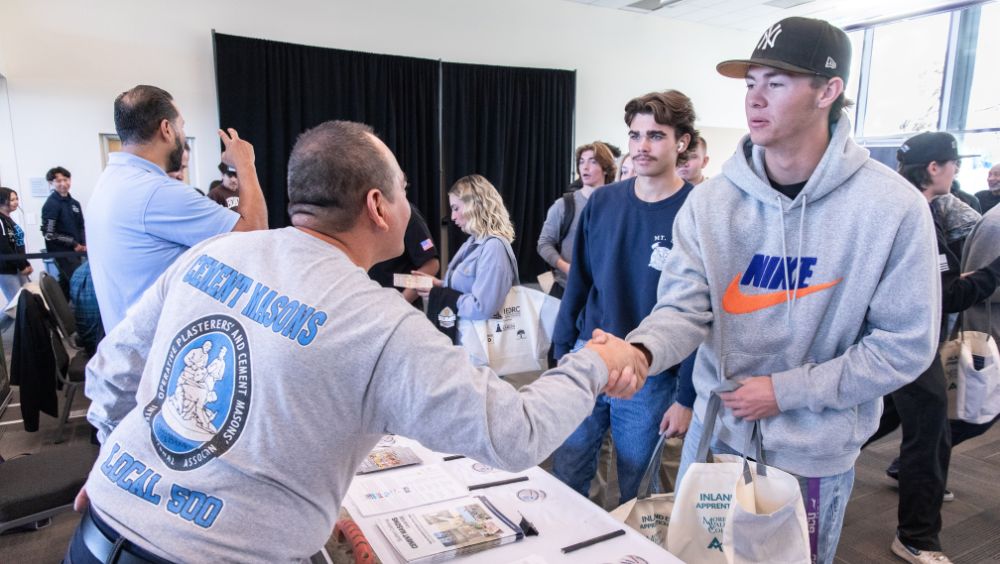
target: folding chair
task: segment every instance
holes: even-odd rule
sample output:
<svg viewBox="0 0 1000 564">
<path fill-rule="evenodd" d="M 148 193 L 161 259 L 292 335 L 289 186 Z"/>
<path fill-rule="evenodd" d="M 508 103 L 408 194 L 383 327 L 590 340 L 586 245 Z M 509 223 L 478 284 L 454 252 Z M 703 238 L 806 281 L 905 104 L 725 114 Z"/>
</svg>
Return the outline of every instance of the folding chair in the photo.
<svg viewBox="0 0 1000 564">
<path fill-rule="evenodd" d="M 86 352 L 75 345 L 76 326 L 73 314 L 58 284 L 51 276 L 43 272 L 40 278 L 40 289 L 48 307 L 53 324 L 52 333 L 52 346 L 55 357 L 57 377 L 64 388 L 65 400 L 57 432 L 56 443 L 61 443 L 64 439 L 65 426 L 68 419 L 77 389 L 85 382 L 85 367 L 90 358 Z"/>
<path fill-rule="evenodd" d="M 49 448 L 36 454 L 18 457 L 0 464 L 0 533 L 6 530 L 42 522 L 37 527 L 45 526 L 52 516 L 71 509 L 75 497 L 85 482 L 98 454 L 98 447 L 87 443 Z"/>
</svg>

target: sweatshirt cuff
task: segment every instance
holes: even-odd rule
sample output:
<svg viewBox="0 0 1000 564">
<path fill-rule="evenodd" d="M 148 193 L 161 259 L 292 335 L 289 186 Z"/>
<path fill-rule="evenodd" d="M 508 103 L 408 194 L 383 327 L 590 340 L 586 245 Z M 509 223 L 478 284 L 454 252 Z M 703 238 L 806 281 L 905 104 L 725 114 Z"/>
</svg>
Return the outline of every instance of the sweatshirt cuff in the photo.
<svg viewBox="0 0 1000 564">
<path fill-rule="evenodd" d="M 692 388 L 688 389 L 683 386 L 680 386 L 677 391 L 676 402 L 686 408 L 693 409 L 696 398 L 696 391 Z"/>
<path fill-rule="evenodd" d="M 593 369 L 586 371 L 593 380 L 595 376 L 597 385 L 596 392 L 599 394 L 606 386 L 608 382 L 609 373 L 608 369 L 600 355 L 593 350 L 585 347 L 578 351 L 564 356 L 560 359 L 559 366 L 561 368 L 565 367 L 569 368 L 569 364 L 575 361 L 580 362 L 582 359 L 584 365 L 589 365 Z"/>
<path fill-rule="evenodd" d="M 653 333 L 641 332 L 634 330 L 626 336 L 625 341 L 631 344 L 642 344 L 650 353 L 652 360 L 649 371 L 650 374 L 659 374 L 676 365 L 676 361 L 672 362 L 662 353 L 669 350 L 669 345 L 665 340 L 660 338 Z"/>
<path fill-rule="evenodd" d="M 809 386 L 805 384 L 806 371 L 803 367 L 771 374 L 773 390 L 778 407 L 781 412 L 785 412 L 808 407 L 809 403 Z"/>
</svg>

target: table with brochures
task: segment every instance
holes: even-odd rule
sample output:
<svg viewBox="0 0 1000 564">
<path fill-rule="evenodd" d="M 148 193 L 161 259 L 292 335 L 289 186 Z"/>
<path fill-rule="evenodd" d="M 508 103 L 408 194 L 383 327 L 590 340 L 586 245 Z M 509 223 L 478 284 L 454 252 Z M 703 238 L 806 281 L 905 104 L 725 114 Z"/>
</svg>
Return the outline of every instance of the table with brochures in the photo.
<svg viewBox="0 0 1000 564">
<path fill-rule="evenodd" d="M 525 535 L 519 540 L 507 539 L 504 544 L 473 553 L 447 556 L 461 562 L 520 564 L 552 564 L 561 562 L 627 564 L 667 564 L 681 561 L 612 517 L 604 510 L 577 493 L 537 466 L 523 472 L 507 473 L 471 459 L 430 451 L 415 441 L 397 436 L 386 436 L 376 449 L 391 448 L 405 452 L 403 466 L 359 475 L 355 479 L 344 501 L 344 507 L 360 528 L 382 562 L 403 564 L 407 561 L 401 555 L 414 540 L 433 543 L 445 536 L 454 544 L 453 530 L 436 529 L 430 532 L 404 528 L 397 518 L 416 520 L 429 516 L 442 521 L 455 517 L 447 512 L 455 508 L 460 514 L 474 502 L 480 502 L 518 531 L 528 522 L 539 535 Z M 624 530 L 625 534 L 567 554 L 561 548 L 619 530 Z M 528 479 L 496 486 L 471 489 L 467 487 L 524 478 Z M 460 522 L 452 527 L 460 535 L 461 525 L 479 526 Z M 394 535 L 399 546 L 394 546 L 389 537 Z M 414 456 L 421 461 L 414 465 Z"/>
</svg>

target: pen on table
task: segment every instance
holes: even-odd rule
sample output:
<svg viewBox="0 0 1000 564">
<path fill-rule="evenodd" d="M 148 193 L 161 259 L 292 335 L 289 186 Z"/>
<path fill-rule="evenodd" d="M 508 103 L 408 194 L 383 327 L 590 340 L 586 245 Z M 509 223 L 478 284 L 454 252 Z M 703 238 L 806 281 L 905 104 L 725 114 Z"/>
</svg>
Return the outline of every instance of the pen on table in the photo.
<svg viewBox="0 0 1000 564">
<path fill-rule="evenodd" d="M 574 551 L 591 546 L 595 544 L 621 536 L 626 534 L 623 529 L 619 529 L 612 532 L 605 534 L 561 548 L 562 553 L 567 554 Z"/>
<path fill-rule="evenodd" d="M 530 478 L 524 476 L 491 482 L 467 486 L 469 490 L 481 489 L 486 488 L 520 482 L 526 481 Z"/>
<path fill-rule="evenodd" d="M 451 455 L 443 457 L 443 461 L 450 461 L 465 458 L 465 456 L 463 455 Z"/>
</svg>

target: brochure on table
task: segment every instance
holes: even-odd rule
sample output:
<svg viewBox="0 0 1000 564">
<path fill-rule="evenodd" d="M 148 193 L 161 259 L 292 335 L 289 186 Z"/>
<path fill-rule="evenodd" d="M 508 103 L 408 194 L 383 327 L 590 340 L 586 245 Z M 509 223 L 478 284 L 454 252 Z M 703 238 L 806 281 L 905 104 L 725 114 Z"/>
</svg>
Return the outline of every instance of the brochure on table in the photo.
<svg viewBox="0 0 1000 564">
<path fill-rule="evenodd" d="M 613 518 L 605 511 L 569 488 L 540 468 L 534 467 L 524 472 L 508 473 L 467 458 L 444 461 L 446 454 L 430 451 L 415 441 L 396 436 L 394 443 L 411 449 L 422 460 L 422 464 L 356 477 L 344 502 L 345 507 L 358 524 L 384 564 L 404 564 L 404 560 L 393 550 L 377 524 L 389 513 L 413 513 L 416 506 L 370 514 L 372 504 L 382 507 L 400 502 L 395 498 L 391 503 L 361 502 L 369 514 L 363 513 L 357 501 L 376 491 L 368 478 L 392 478 L 393 482 L 380 485 L 412 487 L 407 481 L 409 475 L 434 482 L 436 495 L 450 495 L 458 490 L 450 490 L 443 475 L 429 468 L 441 470 L 462 488 L 451 500 L 473 496 L 484 496 L 500 512 L 516 523 L 523 517 L 538 530 L 539 536 L 527 536 L 522 540 L 473 554 L 457 556 L 453 561 L 504 564 L 515 562 L 526 564 L 560 563 L 669 564 L 682 562 Z M 626 535 L 568 554 L 561 553 L 560 548 L 623 528 Z M 527 476 L 527 481 L 468 491 L 467 486 L 499 481 L 516 476 Z M 425 487 L 420 489 L 425 495 L 430 490 Z M 433 503 L 446 503 L 449 499 L 442 499 Z"/>
</svg>

